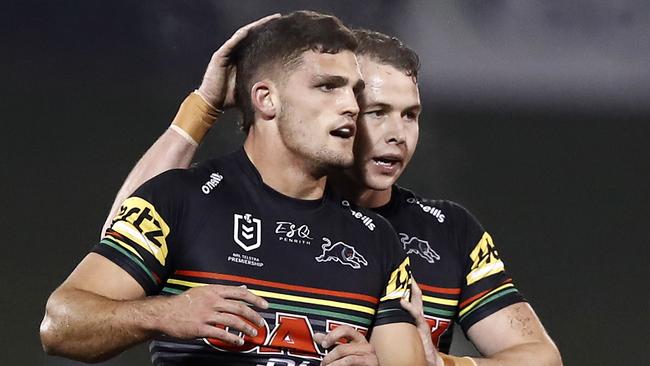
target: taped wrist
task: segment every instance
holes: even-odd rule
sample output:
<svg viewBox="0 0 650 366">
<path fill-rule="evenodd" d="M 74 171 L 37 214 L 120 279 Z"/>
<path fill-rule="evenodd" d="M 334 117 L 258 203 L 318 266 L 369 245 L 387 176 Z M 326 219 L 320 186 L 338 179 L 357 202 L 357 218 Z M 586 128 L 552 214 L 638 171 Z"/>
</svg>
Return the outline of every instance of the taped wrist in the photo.
<svg viewBox="0 0 650 366">
<path fill-rule="evenodd" d="M 224 112 L 208 104 L 196 91 L 188 95 L 181 105 L 172 123 L 172 126 L 177 126 L 189 135 L 197 144 L 201 142 L 218 117 L 218 116 Z"/>
<path fill-rule="evenodd" d="M 471 358 L 469 357 L 457 357 L 444 354 L 441 353 L 440 355 L 444 362 L 444 366 L 477 366 L 476 362 Z"/>
</svg>

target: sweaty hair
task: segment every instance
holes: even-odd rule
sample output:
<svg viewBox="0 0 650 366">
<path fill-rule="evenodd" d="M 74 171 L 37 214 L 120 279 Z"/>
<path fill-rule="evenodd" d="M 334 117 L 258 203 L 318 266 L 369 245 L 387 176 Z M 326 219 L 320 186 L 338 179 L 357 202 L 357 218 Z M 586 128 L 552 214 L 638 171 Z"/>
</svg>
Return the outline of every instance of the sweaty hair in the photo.
<svg viewBox="0 0 650 366">
<path fill-rule="evenodd" d="M 235 92 L 237 104 L 243 113 L 242 130 L 247 133 L 254 121 L 254 110 L 251 100 L 250 92 L 253 85 L 263 77 L 269 77 L 279 82 L 302 62 L 302 54 L 306 51 L 313 51 L 333 54 L 346 50 L 353 52 L 357 49 L 357 42 L 352 32 L 337 17 L 311 11 L 297 11 L 273 20 L 251 30 L 247 37 L 241 41 L 234 53 L 237 70 Z"/>
<path fill-rule="evenodd" d="M 410 76 L 416 79 L 420 65 L 419 57 L 415 51 L 405 45 L 397 38 L 378 32 L 365 29 L 354 29 L 353 32 L 358 44 L 356 52 L 357 56 L 367 56 L 380 63 L 392 66 Z"/>
</svg>

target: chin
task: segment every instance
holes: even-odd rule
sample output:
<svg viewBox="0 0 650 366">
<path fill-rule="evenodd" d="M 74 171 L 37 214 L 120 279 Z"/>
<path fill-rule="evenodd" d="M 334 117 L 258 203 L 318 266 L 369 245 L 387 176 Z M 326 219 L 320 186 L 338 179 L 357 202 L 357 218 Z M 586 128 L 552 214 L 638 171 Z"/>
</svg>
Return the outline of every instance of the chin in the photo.
<svg viewBox="0 0 650 366">
<path fill-rule="evenodd" d="M 393 177 L 385 176 L 368 176 L 364 177 L 363 181 L 365 186 L 370 189 L 374 190 L 379 191 L 390 189 L 397 179 Z"/>
<path fill-rule="evenodd" d="M 317 164 L 319 166 L 325 171 L 329 174 L 331 172 L 340 170 L 347 169 L 353 166 L 354 162 L 352 154 L 336 154 L 331 152 L 324 155 L 321 155 L 316 158 Z"/>
</svg>

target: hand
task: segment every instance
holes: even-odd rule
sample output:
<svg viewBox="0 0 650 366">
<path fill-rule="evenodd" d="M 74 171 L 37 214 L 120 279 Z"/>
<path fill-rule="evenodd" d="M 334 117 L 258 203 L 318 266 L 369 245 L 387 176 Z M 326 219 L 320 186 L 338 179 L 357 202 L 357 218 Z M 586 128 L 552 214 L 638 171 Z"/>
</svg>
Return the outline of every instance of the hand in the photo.
<svg viewBox="0 0 650 366">
<path fill-rule="evenodd" d="M 214 326 L 221 325 L 238 330 L 249 336 L 253 337 L 258 333 L 253 325 L 263 326 L 264 322 L 262 317 L 243 302 L 246 302 L 262 309 L 268 308 L 268 303 L 262 298 L 255 295 L 243 286 L 238 287 L 217 285 L 207 285 L 193 288 L 181 294 L 169 297 L 167 306 L 161 316 L 159 330 L 172 337 L 188 339 L 195 338 L 214 338 L 237 345 L 244 344 L 244 339 Z"/>
<path fill-rule="evenodd" d="M 356 365 L 371 366 L 378 366 L 378 360 L 373 347 L 366 339 L 363 335 L 350 326 L 343 325 L 337 327 L 326 335 L 322 333 L 318 333 L 314 335 L 314 340 L 326 349 L 335 346 L 324 358 L 321 363 L 322 366 L 332 365 L 333 366 Z M 335 343 L 342 338 L 347 340 L 347 343 Z"/>
<path fill-rule="evenodd" d="M 431 330 L 424 317 L 423 309 L 422 294 L 421 290 L 415 281 L 412 281 L 411 288 L 411 298 L 410 302 L 405 299 L 401 299 L 401 304 L 404 309 L 408 311 L 415 320 L 418 331 L 424 348 L 426 361 L 428 366 L 443 366 L 444 362 L 433 344 L 431 337 Z"/>
<path fill-rule="evenodd" d="M 260 19 L 245 26 L 237 30 L 213 55 L 208 65 L 201 84 L 198 90 L 199 94 L 210 104 L 214 107 L 222 110 L 234 105 L 234 93 L 236 69 L 230 58 L 232 52 L 239 42 L 247 36 L 251 29 L 267 22 L 272 19 L 278 18 L 281 14 L 273 14 Z"/>
</svg>

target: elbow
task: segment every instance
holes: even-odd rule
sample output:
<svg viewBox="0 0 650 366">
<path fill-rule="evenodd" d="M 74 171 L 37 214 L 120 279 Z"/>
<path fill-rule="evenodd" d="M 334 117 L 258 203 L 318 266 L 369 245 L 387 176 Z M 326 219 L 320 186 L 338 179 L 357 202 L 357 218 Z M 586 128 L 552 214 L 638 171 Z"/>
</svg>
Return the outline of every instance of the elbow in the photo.
<svg viewBox="0 0 650 366">
<path fill-rule="evenodd" d="M 550 351 L 552 357 L 552 361 L 551 364 L 557 366 L 562 366 L 563 364 L 562 358 L 559 350 L 555 344 L 551 342 L 551 347 L 552 347 Z"/>
<path fill-rule="evenodd" d="M 93 354 L 83 347 L 78 346 L 78 340 L 74 339 L 71 330 L 69 315 L 71 311 L 60 294 L 55 291 L 50 297 L 47 302 L 44 317 L 40 325 L 39 332 L 42 348 L 45 353 L 50 356 L 59 356 L 72 359 L 86 363 L 96 363 L 108 359 L 100 354 Z"/>
<path fill-rule="evenodd" d="M 75 294 L 60 288 L 52 293 L 47 301 L 45 308 L 45 314 L 39 330 L 43 351 L 50 356 L 59 356 L 86 363 L 96 363 L 105 361 L 114 355 L 92 346 L 92 342 L 88 344 L 87 333 L 81 333 L 82 326 L 75 320 L 75 310 L 70 300 Z"/>
<path fill-rule="evenodd" d="M 90 355 L 84 352 L 78 352 L 65 345 L 73 343 L 72 340 L 68 340 L 63 329 L 56 325 L 57 321 L 56 317 L 51 315 L 47 311 L 41 323 L 39 332 L 43 351 L 50 356 L 58 356 L 67 358 L 86 363 L 98 363 L 106 360 L 107 358 L 100 355 Z"/>
<path fill-rule="evenodd" d="M 44 317 L 40 325 L 39 333 L 42 346 L 45 353 L 52 356 L 56 356 L 63 355 L 62 348 L 64 344 L 64 335 L 62 330 L 60 330 L 58 324 L 62 323 L 60 316 L 56 315 L 61 312 L 57 310 L 56 299 L 55 292 L 48 300 L 45 311 Z"/>
</svg>

